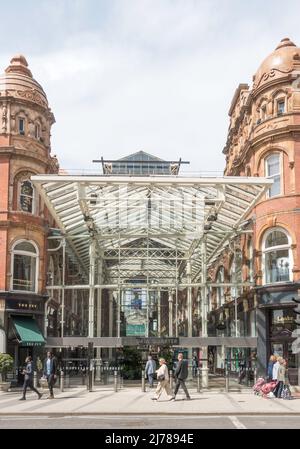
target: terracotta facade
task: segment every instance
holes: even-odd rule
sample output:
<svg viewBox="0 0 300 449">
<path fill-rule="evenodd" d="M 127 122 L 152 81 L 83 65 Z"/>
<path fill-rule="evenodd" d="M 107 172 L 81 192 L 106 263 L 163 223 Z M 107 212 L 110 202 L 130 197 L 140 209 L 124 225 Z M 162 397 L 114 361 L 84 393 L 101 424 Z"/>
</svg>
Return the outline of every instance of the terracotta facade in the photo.
<svg viewBox="0 0 300 449">
<path fill-rule="evenodd" d="M 238 303 L 240 318 L 243 313 L 246 320 L 251 310 L 255 311 L 255 325 L 258 338 L 258 370 L 264 375 L 268 357 L 273 352 L 277 352 L 287 358 L 293 383 L 297 382 L 298 356 L 291 354 L 292 307 L 294 304 L 291 298 L 296 295 L 300 284 L 300 124 L 300 49 L 286 37 L 263 62 L 254 76 L 252 88 L 245 84 L 240 84 L 236 90 L 229 111 L 230 121 L 226 145 L 223 151 L 226 157 L 225 175 L 236 176 L 272 176 L 276 185 L 273 191 L 266 195 L 250 213 L 247 229 L 252 232 L 240 237 L 235 246 L 242 252 L 241 275 L 243 281 L 253 281 L 255 285 L 238 292 Z M 224 303 L 220 308 L 217 302 L 217 289 L 213 293 L 212 311 L 210 318 L 215 325 L 227 319 L 235 305 L 231 289 L 226 288 L 224 292 Z M 264 242 L 272 230 L 282 232 L 287 235 L 288 244 L 279 248 L 278 257 L 265 252 Z M 230 270 L 232 265 L 233 251 L 229 248 L 211 270 L 211 276 L 216 279 L 219 269 L 224 266 L 225 280 L 230 280 Z M 281 314 L 291 326 L 284 335 L 284 330 L 276 336 L 272 327 L 274 316 L 280 321 Z M 249 335 L 251 324 L 244 324 L 240 334 Z M 283 276 L 271 274 L 281 270 L 286 272 Z M 276 266 L 276 262 L 283 267 Z"/>
<path fill-rule="evenodd" d="M 49 107 L 46 95 L 42 88 L 32 76 L 25 58 L 21 55 L 16 55 L 11 61 L 4 74 L 0 76 L 0 261 L 0 300 L 2 304 L 0 315 L 0 327 L 5 330 L 7 350 L 15 356 L 16 367 L 23 353 L 18 353 L 20 347 L 13 334 L 11 316 L 29 316 L 34 318 L 42 330 L 44 325 L 44 305 L 47 297 L 46 288 L 47 256 L 47 241 L 48 229 L 53 223 L 44 205 L 35 191 L 31 190 L 30 179 L 31 174 L 59 172 L 57 158 L 51 155 L 50 137 L 51 127 L 55 121 L 54 116 Z M 13 248 L 21 242 L 36 250 L 37 262 L 31 286 L 19 284 L 16 288 L 14 276 Z"/>
</svg>

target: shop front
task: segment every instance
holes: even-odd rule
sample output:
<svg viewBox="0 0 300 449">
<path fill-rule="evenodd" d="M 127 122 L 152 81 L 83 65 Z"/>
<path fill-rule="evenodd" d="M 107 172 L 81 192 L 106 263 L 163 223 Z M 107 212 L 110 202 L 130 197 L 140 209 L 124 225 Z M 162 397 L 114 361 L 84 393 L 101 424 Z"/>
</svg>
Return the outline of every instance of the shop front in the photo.
<svg viewBox="0 0 300 449">
<path fill-rule="evenodd" d="M 44 350 L 45 340 L 42 332 L 44 320 L 44 303 L 43 298 L 26 298 L 10 297 L 5 300 L 4 328 L 6 337 L 6 352 L 10 354 L 14 360 L 14 369 L 15 379 L 19 384 L 22 380 L 20 374 L 22 370 L 26 357 L 30 355 L 36 362 L 37 356 L 44 360 Z"/>
<path fill-rule="evenodd" d="M 287 363 L 287 367 L 288 379 L 291 385 L 299 385 L 299 354 L 295 354 L 292 349 L 292 345 L 296 338 L 292 336 L 293 332 L 297 327 L 295 323 L 296 315 L 294 311 L 295 304 L 291 299 L 297 295 L 295 289 L 289 286 L 284 289 L 265 289 L 260 296 L 259 305 L 257 312 L 258 336 L 258 352 L 262 374 L 264 375 L 269 358 L 272 354 L 283 357 Z"/>
<path fill-rule="evenodd" d="M 285 308 L 274 308 L 269 311 L 269 321 L 270 325 L 269 329 L 270 339 L 269 346 L 270 350 L 270 354 L 274 354 L 282 357 L 287 361 L 288 375 L 289 380 L 292 385 L 298 384 L 298 354 L 294 354 L 292 350 L 292 344 L 294 340 L 291 333 L 296 329 L 296 325 L 294 321 L 296 317 L 293 307 L 287 307 Z"/>
</svg>

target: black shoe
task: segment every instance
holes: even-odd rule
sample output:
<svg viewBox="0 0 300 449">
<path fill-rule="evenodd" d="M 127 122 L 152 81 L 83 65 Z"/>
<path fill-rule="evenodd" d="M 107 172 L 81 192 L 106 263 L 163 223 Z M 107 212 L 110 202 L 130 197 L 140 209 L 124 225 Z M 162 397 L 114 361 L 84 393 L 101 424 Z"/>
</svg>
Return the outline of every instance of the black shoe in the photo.
<svg viewBox="0 0 300 449">
<path fill-rule="evenodd" d="M 26 398 L 24 397 L 22 397 L 18 400 L 26 400 Z"/>
<path fill-rule="evenodd" d="M 186 400 L 191 400 L 191 397 L 186 397 Z"/>
<path fill-rule="evenodd" d="M 175 401 L 175 396 L 174 396 L 170 398 L 169 401 Z"/>
<path fill-rule="evenodd" d="M 156 400 L 157 402 L 157 398 L 156 397 L 152 397 L 154 398 L 151 398 L 151 400 Z"/>
<path fill-rule="evenodd" d="M 44 394 L 40 393 L 38 395 L 38 399 L 41 399 L 43 395 Z"/>
</svg>

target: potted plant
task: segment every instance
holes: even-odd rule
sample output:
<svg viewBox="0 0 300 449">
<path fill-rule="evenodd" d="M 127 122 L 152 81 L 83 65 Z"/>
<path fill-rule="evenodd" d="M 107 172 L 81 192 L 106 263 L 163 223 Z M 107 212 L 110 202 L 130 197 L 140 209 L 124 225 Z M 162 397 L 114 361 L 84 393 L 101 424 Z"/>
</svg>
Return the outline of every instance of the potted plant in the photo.
<svg viewBox="0 0 300 449">
<path fill-rule="evenodd" d="M 13 359 L 9 354 L 1 353 L 0 354 L 0 390 L 4 391 L 8 391 L 8 390 L 10 386 L 10 382 L 6 382 L 6 375 L 8 371 L 12 370 L 13 366 Z"/>
</svg>

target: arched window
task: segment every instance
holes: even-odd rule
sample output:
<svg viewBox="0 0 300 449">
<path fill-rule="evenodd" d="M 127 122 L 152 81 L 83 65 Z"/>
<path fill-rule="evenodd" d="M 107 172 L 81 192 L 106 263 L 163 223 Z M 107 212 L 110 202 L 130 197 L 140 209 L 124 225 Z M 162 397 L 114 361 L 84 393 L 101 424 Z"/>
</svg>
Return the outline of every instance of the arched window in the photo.
<svg viewBox="0 0 300 449">
<path fill-rule="evenodd" d="M 291 239 L 287 232 L 281 228 L 274 228 L 266 232 L 263 242 L 263 256 L 264 278 L 264 283 L 268 284 L 272 283 L 290 281 L 292 278 L 292 262 Z"/>
<path fill-rule="evenodd" d="M 217 307 L 221 307 L 224 303 L 224 287 L 222 286 L 218 286 L 217 289 Z M 220 284 L 224 283 L 224 267 L 220 267 L 217 274 L 216 280 L 218 284 Z"/>
<path fill-rule="evenodd" d="M 237 249 L 233 258 L 230 269 L 230 282 L 233 283 L 242 283 L 242 254 L 241 250 Z M 231 286 L 231 299 L 236 298 L 240 296 L 242 291 L 242 287 L 240 286 L 235 287 L 235 285 Z"/>
<path fill-rule="evenodd" d="M 38 251 L 36 246 L 31 242 L 26 240 L 22 240 L 15 243 L 12 253 L 12 290 L 34 292 L 36 292 L 37 288 L 38 266 Z"/>
<path fill-rule="evenodd" d="M 280 159 L 280 155 L 277 153 L 273 154 L 272 154 L 266 158 L 265 163 L 265 172 L 267 177 L 271 178 L 274 182 L 268 191 L 267 196 L 269 198 L 273 197 L 277 195 L 280 195 L 281 191 L 281 180 Z"/>
<path fill-rule="evenodd" d="M 30 180 L 26 180 L 20 183 L 20 192 L 19 199 L 20 209 L 25 212 L 34 213 L 34 189 Z"/>
</svg>

